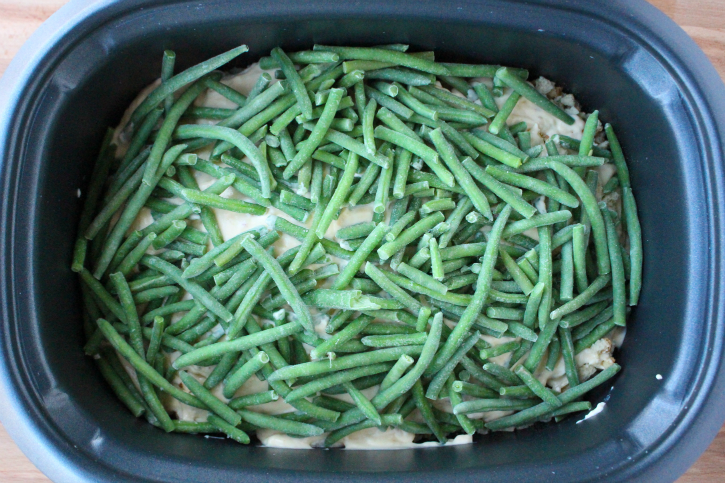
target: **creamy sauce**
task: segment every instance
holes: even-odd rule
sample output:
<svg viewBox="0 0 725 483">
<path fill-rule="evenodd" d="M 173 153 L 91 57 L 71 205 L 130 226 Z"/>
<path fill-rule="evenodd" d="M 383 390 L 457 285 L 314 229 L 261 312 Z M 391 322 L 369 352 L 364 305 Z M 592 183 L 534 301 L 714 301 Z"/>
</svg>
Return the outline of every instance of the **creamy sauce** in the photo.
<svg viewBox="0 0 725 483">
<path fill-rule="evenodd" d="M 574 114 L 575 123 L 569 126 L 522 97 L 509 117 L 508 125 L 524 121 L 532 135 L 532 146 L 540 144 L 553 135 L 558 133 L 580 139 L 585 122 Z M 437 442 L 414 443 L 416 436 L 396 428 L 370 428 L 352 434 L 342 439 L 337 445 L 350 449 L 389 449 L 439 447 Z M 271 228 L 276 216 L 310 228 L 312 220 L 301 223 L 274 207 L 269 207 L 263 216 L 236 213 L 213 208 L 224 239 L 228 239 L 250 229 L 265 225 Z M 580 378 L 585 381 L 598 370 L 604 369 L 614 363 L 612 350 L 621 345 L 625 331 L 615 329 L 609 338 L 602 339 L 576 356 Z M 276 431 L 262 429 L 256 434 L 264 446 L 291 449 L 306 449 L 322 447 L 326 435 L 304 438 L 291 437 Z M 340 228 L 372 219 L 373 214 L 371 204 L 352 208 L 344 206 L 338 219 L 332 222 L 326 233 L 326 238 L 333 239 Z M 208 412 L 182 403 L 163 393 L 162 400 L 166 409 L 181 421 L 206 421 Z M 132 112 L 161 81 L 157 81 L 145 89 L 128 109 L 114 135 L 114 141 L 118 146 L 116 156 L 123 156 L 127 150 L 129 141 L 126 127 Z M 563 358 L 560 358 L 552 371 L 545 369 L 545 356 L 535 374 L 539 381 L 558 392 L 567 389 Z M 221 82 L 247 95 L 263 71 L 255 64 L 240 73 L 224 77 Z M 235 104 L 214 91 L 208 90 L 194 102 L 199 107 L 236 108 Z M 269 384 L 253 375 L 233 396 L 237 397 L 269 390 Z M 272 415 L 296 411 L 281 398 L 276 401 L 253 407 L 255 411 Z M 276 257 L 301 243 L 293 237 L 280 232 L 280 239 L 273 244 Z M 317 335 L 323 339 L 331 336 L 324 331 L 330 319 L 326 314 L 312 310 Z M 141 229 L 153 222 L 150 211 L 144 207 L 128 232 Z M 490 421 L 512 414 L 509 410 L 469 414 L 469 418 Z M 617 172 L 613 166 L 606 164 L 599 169 L 599 190 Z M 185 370 L 202 381 L 211 373 L 213 367 L 190 366 Z M 217 180 L 204 173 L 194 170 L 195 179 L 202 191 Z M 448 398 L 431 401 L 433 406 L 447 413 L 453 413 Z M 464 434 L 447 441 L 447 445 L 471 444 L 473 436 Z M 483 334 L 483 339 L 493 347 L 519 338 L 495 338 Z M 246 197 L 229 187 L 221 197 L 250 201 Z M 490 359 L 499 364 L 508 365 L 511 353 Z M 225 403 L 228 399 L 223 396 L 221 384 L 211 390 L 213 394 Z M 378 392 L 378 385 L 361 391 L 370 399 Z M 120 357 L 126 369 L 137 385 L 134 369 Z M 196 152 L 200 158 L 209 160 L 210 148 Z M 511 92 L 508 88 L 502 97 L 495 98 L 499 108 Z M 177 375 L 171 383 L 188 392 Z M 424 422 L 416 409 L 411 416 L 412 421 Z M 331 396 L 349 402 L 353 402 L 348 394 Z M 166 356 L 171 364 L 181 353 L 175 352 Z M 616 198 L 607 200 L 611 207 L 619 210 Z M 346 262 L 335 257 L 330 257 L 342 268 Z M 601 411 L 600 405 L 583 419 L 586 419 Z M 196 120 L 197 124 L 216 124 L 216 121 Z M 525 233 L 538 240 L 536 229 Z M 197 216 L 193 226 L 203 230 Z M 475 79 L 491 86 L 490 79 Z M 173 321 L 179 320 L 183 314 L 174 314 Z M 445 320 L 446 325 L 453 328 L 454 322 Z M 461 92 L 453 91 L 458 95 L 465 97 Z M 182 201 L 171 199 L 174 204 Z M 313 348 L 305 345 L 308 352 Z"/>
</svg>

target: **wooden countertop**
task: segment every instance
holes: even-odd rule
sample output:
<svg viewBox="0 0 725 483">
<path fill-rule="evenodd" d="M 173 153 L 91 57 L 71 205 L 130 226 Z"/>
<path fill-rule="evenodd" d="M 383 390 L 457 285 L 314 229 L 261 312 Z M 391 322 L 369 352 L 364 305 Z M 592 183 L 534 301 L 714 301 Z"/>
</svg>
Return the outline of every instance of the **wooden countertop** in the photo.
<svg viewBox="0 0 725 483">
<path fill-rule="evenodd" d="M 657 7 L 678 23 L 701 47 L 716 67 L 721 76 L 725 79 L 725 0 L 649 0 Z M 41 23 L 68 1 L 66 0 L 0 0 L 0 74 L 4 71 L 20 47 Z M 0 425 L 0 482 L 40 483 L 49 481 L 40 471 L 35 468 L 16 446 L 4 429 Z M 708 483 L 725 480 L 725 427 L 722 427 L 714 442 L 689 471 L 679 479 L 677 483 Z"/>
</svg>

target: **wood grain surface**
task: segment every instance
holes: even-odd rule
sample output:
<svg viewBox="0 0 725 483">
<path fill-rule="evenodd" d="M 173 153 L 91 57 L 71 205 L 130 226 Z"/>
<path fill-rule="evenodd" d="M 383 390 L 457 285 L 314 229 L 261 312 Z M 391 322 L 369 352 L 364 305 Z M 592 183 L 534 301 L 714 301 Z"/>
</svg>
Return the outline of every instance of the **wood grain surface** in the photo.
<svg viewBox="0 0 725 483">
<path fill-rule="evenodd" d="M 721 76 L 725 79 L 725 0 L 651 0 L 651 3 L 661 10 L 681 26 L 698 44 L 711 60 Z M 67 0 L 0 0 L 0 74 L 4 71 L 21 46 L 40 25 L 44 21 L 58 9 L 65 4 Z M 23 454 L 13 442 L 4 429 L 0 425 L 0 482 L 40 483 L 49 481 Z M 708 483 L 725 481 L 725 427 L 722 427 L 714 442 L 689 471 L 679 479 L 677 483 Z"/>
</svg>

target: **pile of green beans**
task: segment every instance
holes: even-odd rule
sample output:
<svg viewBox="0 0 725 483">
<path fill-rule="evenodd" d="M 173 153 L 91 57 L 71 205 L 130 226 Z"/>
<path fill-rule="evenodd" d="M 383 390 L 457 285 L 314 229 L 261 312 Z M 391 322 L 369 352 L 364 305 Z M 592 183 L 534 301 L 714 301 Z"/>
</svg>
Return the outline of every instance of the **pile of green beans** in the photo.
<svg viewBox="0 0 725 483">
<path fill-rule="evenodd" d="M 246 445 L 258 428 L 272 429 L 295 437 L 319 437 L 327 447 L 360 429 L 397 427 L 443 444 L 454 435 L 522 427 L 592 408 L 582 397 L 621 370 L 615 363 L 585 381 L 577 369 L 576 356 L 627 323 L 629 307 L 638 304 L 642 282 L 642 232 L 626 161 L 611 124 L 600 130 L 597 111 L 586 117 L 582 140 L 559 134 L 534 147 L 529 125 L 508 120 L 522 97 L 567 125 L 576 120 L 527 82 L 528 71 L 505 66 L 437 63 L 433 52 L 410 53 L 406 44 L 369 48 L 314 45 L 312 51 L 288 53 L 277 47 L 259 63 L 266 69 L 247 96 L 224 84 L 218 70 L 248 50 L 243 45 L 175 75 L 173 51 L 163 54 L 161 82 L 131 113 L 129 125 L 119 127 L 130 141 L 123 156 L 117 156 L 113 130 L 108 131 L 88 184 L 71 266 L 80 278 L 84 308 L 85 353 L 94 358 L 109 386 L 133 414 L 168 432 L 219 433 Z M 216 215 L 218 209 L 259 217 L 259 226 L 225 240 Z M 371 219 L 344 226 L 329 237 L 330 227 L 345 211 L 369 204 Z M 208 412 L 207 422 L 189 423 L 168 410 L 170 399 Z M 561 360 L 568 384 L 558 393 L 536 379 L 543 370 L 553 370 Z M 198 107 L 194 102 L 210 89 L 237 106 L 225 109 Z M 275 257 L 274 244 L 285 234 L 301 244 Z M 258 407 L 275 401 L 287 403 L 288 411 L 271 417 Z M 260 393 L 239 392 L 252 377 L 268 383 Z M 598 167 L 613 162 L 616 175 L 601 184 Z M 146 209 L 153 221 L 135 232 L 131 228 Z M 216 180 L 204 190 L 198 186 L 196 170 Z M 506 410 L 508 415 L 492 420 L 471 414 Z M 451 412 L 440 411 L 430 401 L 449 398 Z"/>
</svg>

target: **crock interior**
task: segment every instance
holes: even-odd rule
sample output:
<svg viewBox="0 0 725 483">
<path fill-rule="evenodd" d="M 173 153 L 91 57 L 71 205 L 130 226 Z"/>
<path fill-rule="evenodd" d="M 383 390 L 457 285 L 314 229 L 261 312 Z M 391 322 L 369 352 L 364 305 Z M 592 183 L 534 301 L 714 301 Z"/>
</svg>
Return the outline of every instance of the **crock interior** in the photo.
<svg viewBox="0 0 725 483">
<path fill-rule="evenodd" d="M 117 470 L 131 480 L 188 481 L 290 481 L 321 476 L 317 472 L 348 472 L 345 481 L 384 476 L 400 481 L 444 478 L 457 474 L 488 481 L 528 479 L 563 481 L 604 475 L 643 456 L 679 416 L 698 367 L 702 348 L 696 343 L 703 329 L 704 279 L 696 275 L 707 270 L 700 239 L 707 232 L 704 216 L 697 211 L 704 206 L 703 164 L 691 108 L 691 101 L 658 57 L 628 33 L 606 22 L 559 9 L 491 2 L 491 9 L 430 3 L 338 5 L 334 2 L 205 2 L 169 2 L 155 7 L 127 10 L 116 4 L 109 10 L 123 13 L 97 22 L 59 47 L 65 49 L 38 79 L 29 103 L 34 112 L 18 173 L 15 221 L 14 280 L 22 296 L 16 309 L 17 335 L 31 381 L 30 393 L 45 405 L 45 414 L 65 435 L 75 457 L 101 460 L 100 478 Z M 644 285 L 640 306 L 633 312 L 623 348 L 615 355 L 624 369 L 615 381 L 597 393 L 597 399 L 608 401 L 604 412 L 578 425 L 576 416 L 560 424 L 484 436 L 474 445 L 434 449 L 387 451 L 303 451 L 245 447 L 226 440 L 164 433 L 131 416 L 108 389 L 91 360 L 83 356 L 79 285 L 69 266 L 81 203 L 76 192 L 84 189 L 105 128 L 116 123 L 135 94 L 158 76 L 162 50 L 174 49 L 181 69 L 241 43 L 251 48 L 236 64 L 243 67 L 279 44 L 289 50 L 308 48 L 314 43 L 369 45 L 394 42 L 410 43 L 413 49 L 435 50 L 439 60 L 501 63 L 529 68 L 534 76 L 545 75 L 575 94 L 587 110 L 599 108 L 600 118 L 615 125 L 627 156 L 641 216 L 645 244 Z"/>
</svg>

